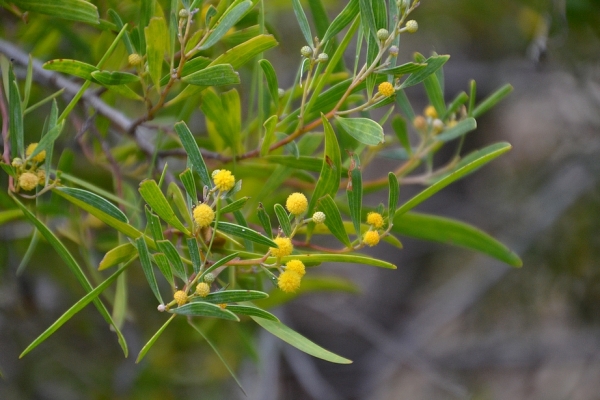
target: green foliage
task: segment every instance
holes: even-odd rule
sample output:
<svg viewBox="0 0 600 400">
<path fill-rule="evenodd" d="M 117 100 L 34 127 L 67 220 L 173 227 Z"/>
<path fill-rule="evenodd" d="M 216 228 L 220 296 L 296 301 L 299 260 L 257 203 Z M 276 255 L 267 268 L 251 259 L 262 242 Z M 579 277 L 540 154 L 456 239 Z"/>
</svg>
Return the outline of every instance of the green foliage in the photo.
<svg viewBox="0 0 600 400">
<path fill-rule="evenodd" d="M 278 73 L 266 52 L 278 44 L 265 25 L 261 2 L 247 0 L 219 1 L 208 7 L 197 1 L 171 1 L 168 9 L 155 0 L 142 0 L 131 27 L 121 21 L 129 18 L 80 0 L 46 2 L 15 0 L 9 8 L 17 15 L 23 10 L 90 24 L 99 40 L 98 61 L 70 59 L 59 54 L 42 66 L 47 75 L 65 74 L 81 82 L 65 88 L 73 99 L 59 106 L 54 92 L 27 109 L 38 70 L 30 59 L 24 84 L 17 79 L 9 60 L 0 58 L 10 124 L 3 144 L 9 147 L 1 164 L 16 208 L 0 212 L 0 224 L 24 216 L 55 249 L 87 293 L 22 353 L 26 354 L 92 301 L 115 332 L 126 356 L 128 346 L 99 296 L 128 268 L 141 268 L 160 311 L 171 314 L 137 355 L 139 363 L 174 319 L 188 318 L 190 324 L 226 362 L 201 326 L 211 318 L 243 323 L 250 318 L 260 326 L 304 352 L 334 363 L 352 362 L 322 348 L 290 329 L 264 308 L 315 290 L 355 292 L 355 286 L 338 278 L 306 278 L 287 264 L 313 266 L 336 261 L 392 269 L 397 267 L 376 257 L 360 255 L 361 249 L 384 241 L 399 249 L 403 246 L 393 233 L 452 244 L 478 251 L 514 266 L 521 266 L 519 257 L 485 233 L 455 220 L 408 212 L 445 187 L 481 167 L 512 148 L 508 143 L 497 143 L 463 157 L 459 152 L 464 136 L 477 128 L 476 118 L 502 100 L 513 88 L 507 85 L 476 105 L 476 83 L 446 104 L 443 69 L 449 55 L 414 56 L 415 61 L 396 66 L 400 35 L 408 34 L 406 22 L 419 3 L 388 1 L 351 0 L 330 24 L 320 2 L 310 1 L 317 38 L 299 0 L 290 3 L 309 50 L 299 51 L 298 78 L 288 89 L 280 88 Z M 80 266 L 47 223 L 73 208 L 83 210 L 111 228 L 98 269 L 120 268 L 94 288 Z M 90 131 L 94 145 L 88 151 L 96 162 L 110 171 L 112 191 L 63 170 L 53 157 L 74 134 L 69 117 L 75 112 L 87 115 L 78 138 Z M 383 222 L 365 222 L 364 194 L 387 189 L 388 204 L 379 208 Z M 403 161 L 395 168 L 367 180 L 362 171 L 375 165 L 382 151 L 395 153 Z M 37 148 L 26 154 L 25 133 L 30 127 L 27 112 L 45 123 Z M 403 89 L 423 84 L 430 106 L 421 114 L 415 112 Z M 443 166 L 431 164 L 432 157 L 442 146 L 460 138 L 458 155 Z M 400 185 L 420 183 L 426 188 L 400 205 Z M 115 315 L 124 316 L 127 305 L 123 287 L 114 294 Z M 333 235 L 343 247 L 328 248 L 314 238 L 319 235 Z M 356 41 L 355 66 L 345 67 L 344 56 Z M 371 112 L 376 107 L 387 111 L 377 122 Z M 108 128 L 121 133 L 120 139 L 112 142 Z M 35 233 L 25 259 L 37 248 Z M 42 105 L 52 99 L 52 107 L 47 116 Z M 24 205 L 16 196 L 37 201 Z M 197 127 L 197 119 L 204 119 L 205 131 Z M 305 195 L 285 197 L 291 190 Z M 40 207 L 44 201 L 55 207 Z M 395 103 L 404 115 L 395 112 Z"/>
</svg>

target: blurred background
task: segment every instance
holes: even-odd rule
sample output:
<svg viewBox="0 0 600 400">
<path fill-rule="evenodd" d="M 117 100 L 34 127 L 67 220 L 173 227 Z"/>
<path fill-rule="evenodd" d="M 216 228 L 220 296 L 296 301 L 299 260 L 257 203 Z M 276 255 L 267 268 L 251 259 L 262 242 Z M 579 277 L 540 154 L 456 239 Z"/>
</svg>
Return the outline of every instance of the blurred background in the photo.
<svg viewBox="0 0 600 400">
<path fill-rule="evenodd" d="M 372 250 L 400 267 L 395 271 L 352 265 L 325 265 L 310 272 L 348 277 L 360 288 L 360 293 L 320 293 L 300 297 L 275 311 L 282 321 L 324 347 L 355 361 L 350 365 L 329 364 L 305 355 L 266 332 L 247 327 L 232 329 L 216 326 L 210 333 L 229 362 L 236 367 L 248 397 L 241 392 L 212 351 L 183 323 L 171 327 L 140 365 L 135 365 L 135 356 L 124 359 L 112 335 L 94 308 L 87 308 L 31 354 L 19 361 L 20 351 L 82 295 L 80 290 L 50 246 L 41 243 L 24 274 L 14 275 L 28 244 L 28 226 L 23 221 L 0 226 L 0 371 L 0 399 L 325 399 L 599 399 L 600 383 L 600 3 L 592 0 L 543 0 L 490 2 L 475 0 L 424 0 L 412 17 L 419 22 L 419 33 L 401 36 L 400 61 L 409 61 L 414 51 L 452 55 L 445 67 L 445 94 L 448 102 L 473 79 L 477 80 L 479 100 L 506 82 L 516 89 L 501 104 L 478 120 L 478 129 L 467 137 L 466 151 L 500 141 L 509 141 L 514 149 L 476 173 L 448 187 L 417 210 L 467 221 L 498 238 L 523 258 L 523 268 L 516 269 L 464 249 L 403 238 L 403 251 L 382 245 Z M 291 84 L 303 41 L 288 0 L 268 0 L 266 19 L 284 44 L 267 53 L 285 86 Z M 131 307 L 124 330 L 134 356 L 164 320 L 152 310 L 152 298 L 141 274 L 129 276 Z M 41 60 L 50 58 L 36 39 L 50 41 L 56 51 L 85 53 L 84 45 L 66 49 L 59 37 L 77 28 L 69 24 L 49 24 L 33 32 L 2 8 L 0 12 L 0 31 L 5 39 L 25 44 Z M 427 106 L 421 85 L 407 91 L 416 111 Z M 346 2 L 328 0 L 326 7 L 332 17 Z M 408 186 L 400 191 L 404 201 L 421 188 Z M 105 0 L 99 9 L 121 6 Z M 78 153 L 77 143 L 66 144 Z M 379 198 L 368 199 L 375 206 Z"/>
</svg>

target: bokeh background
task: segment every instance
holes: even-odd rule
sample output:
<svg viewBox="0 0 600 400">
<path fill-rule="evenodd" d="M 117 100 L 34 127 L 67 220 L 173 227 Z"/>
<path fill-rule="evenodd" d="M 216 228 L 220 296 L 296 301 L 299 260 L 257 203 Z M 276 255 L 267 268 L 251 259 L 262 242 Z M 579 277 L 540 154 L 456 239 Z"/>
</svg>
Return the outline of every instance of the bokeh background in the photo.
<svg viewBox="0 0 600 400">
<path fill-rule="evenodd" d="M 243 395 L 207 345 L 183 324 L 171 327 L 140 365 L 123 358 L 113 336 L 93 308 L 86 309 L 26 358 L 18 360 L 19 352 L 82 294 L 51 248 L 41 243 L 24 274 L 14 275 L 31 233 L 26 223 L 18 222 L 0 226 L 0 371 L 0 398 L 5 399 L 356 399 L 599 399 L 600 385 L 600 2 L 589 0 L 532 0 L 528 1 L 424 0 L 413 16 L 419 23 L 419 33 L 401 37 L 400 60 L 409 61 L 414 51 L 452 55 L 444 70 L 446 99 L 467 88 L 470 78 L 478 82 L 478 99 L 507 82 L 516 88 L 501 104 L 478 120 L 478 128 L 466 141 L 467 150 L 506 140 L 513 145 L 513 150 L 471 176 L 450 186 L 420 206 L 418 210 L 468 221 L 503 241 L 523 258 L 523 268 L 515 269 L 467 250 L 403 238 L 404 251 L 381 245 L 374 250 L 399 266 L 396 272 L 352 265 L 324 265 L 313 273 L 345 275 L 360 288 L 360 293 L 320 293 L 302 297 L 276 310 L 282 321 L 323 346 L 355 361 L 350 365 L 334 365 L 309 357 L 268 334 L 248 327 L 233 329 L 210 322 L 205 326 L 230 363 L 235 366 L 248 396 Z M 87 45 L 90 29 L 52 21 L 42 24 L 33 20 L 29 28 L 3 9 L 0 13 L 0 33 L 44 61 L 63 53 L 84 60 L 102 44 Z M 284 45 L 267 53 L 284 83 L 289 84 L 297 67 L 302 38 L 288 1 L 267 0 L 267 20 Z M 131 307 L 124 330 L 134 356 L 162 322 L 160 314 L 146 311 L 155 307 L 141 274 L 129 276 Z M 98 1 L 101 11 L 111 7 L 133 13 L 137 2 Z M 422 87 L 407 91 L 417 111 L 427 104 Z M 326 5 L 331 16 L 345 4 L 341 1 L 327 1 Z M 400 199 L 407 199 L 419 187 L 405 187 Z M 80 153 L 75 140 L 63 145 Z M 380 201 L 375 197 L 368 199 L 374 205 Z M 79 245 L 69 243 L 75 253 Z M 389 166 L 394 160 L 381 160 Z"/>
</svg>

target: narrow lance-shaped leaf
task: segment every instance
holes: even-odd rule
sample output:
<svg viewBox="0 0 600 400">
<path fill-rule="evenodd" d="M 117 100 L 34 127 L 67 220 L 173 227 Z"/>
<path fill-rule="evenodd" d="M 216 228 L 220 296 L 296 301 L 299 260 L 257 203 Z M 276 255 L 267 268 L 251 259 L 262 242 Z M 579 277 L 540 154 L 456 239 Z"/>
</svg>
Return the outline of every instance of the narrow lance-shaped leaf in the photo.
<svg viewBox="0 0 600 400">
<path fill-rule="evenodd" d="M 204 298 L 198 298 L 194 301 L 203 301 L 215 304 L 250 301 L 267 298 L 269 297 L 267 293 L 261 291 L 251 290 L 223 290 L 210 293 Z"/>
<path fill-rule="evenodd" d="M 211 272 L 237 257 L 239 253 L 235 252 L 229 255 L 228 255 L 217 261 L 209 267 L 204 270 L 201 274 L 199 278 L 199 281 L 201 281 L 205 275 Z"/>
<path fill-rule="evenodd" d="M 182 121 L 175 124 L 174 128 L 180 139 L 194 170 L 199 174 L 202 184 L 212 188 L 212 182 L 209 173 L 198 146 L 185 122 Z"/>
<path fill-rule="evenodd" d="M 281 228 L 285 234 L 286 237 L 290 237 L 292 232 L 292 229 L 289 217 L 283 206 L 279 204 L 275 204 L 274 209 L 276 215 L 279 222 L 279 224 Z"/>
<path fill-rule="evenodd" d="M 277 247 L 277 245 L 270 239 L 262 235 L 254 230 L 250 228 L 240 226 L 236 224 L 225 222 L 219 222 L 218 226 L 218 230 L 224 233 L 239 237 L 245 239 L 247 239 L 255 243 L 264 245 L 272 247 Z"/>
<path fill-rule="evenodd" d="M 198 200 L 197 191 L 193 174 L 190 168 L 189 168 L 179 175 L 180 179 L 183 184 L 187 194 L 190 205 L 195 204 Z"/>
<path fill-rule="evenodd" d="M 161 217 L 165 222 L 182 232 L 187 236 L 192 235 L 177 217 L 157 184 L 155 180 L 145 180 L 140 184 L 139 191 L 141 195 L 149 206 L 152 207 L 153 211 Z"/>
<path fill-rule="evenodd" d="M 299 25 L 307 44 L 312 47 L 313 45 L 313 41 L 309 23 L 302 7 L 299 0 L 292 0 L 292 4 L 295 15 Z"/>
<path fill-rule="evenodd" d="M 41 151 L 45 150 L 51 146 L 53 146 L 55 141 L 61 133 L 64 126 L 64 120 L 62 122 L 55 126 L 46 133 L 40 140 L 34 151 L 26 159 L 31 159 L 41 152 Z"/>
<path fill-rule="evenodd" d="M 349 364 L 353 362 L 350 360 L 335 354 L 321 347 L 280 322 L 271 321 L 255 317 L 251 318 L 259 325 L 277 337 L 302 351 L 313 356 L 333 363 L 344 364 Z"/>
<path fill-rule="evenodd" d="M 23 9 L 64 19 L 83 22 L 93 24 L 99 24 L 99 16 L 97 8 L 94 4 L 84 0 L 58 0 L 46 1 L 24 0 L 11 0 L 11 2 Z"/>
<path fill-rule="evenodd" d="M 159 217 L 151 212 L 150 208 L 146 204 L 145 209 L 147 224 L 147 231 L 149 230 L 155 242 L 160 240 L 164 240 L 163 231 Z"/>
<path fill-rule="evenodd" d="M 171 264 L 175 273 L 178 277 L 184 281 L 187 281 L 187 274 L 182 260 L 180 255 L 175 247 L 169 240 L 165 240 L 157 242 L 159 250 L 164 253 L 167 258 Z"/>
<path fill-rule="evenodd" d="M 376 71 L 377 74 L 384 74 L 388 75 L 401 76 L 407 74 L 414 73 L 422 70 L 427 67 L 428 63 L 419 63 L 409 62 L 399 66 L 391 67 L 392 68 L 381 69 Z"/>
<path fill-rule="evenodd" d="M 329 26 L 322 40 L 323 43 L 326 43 L 329 39 L 333 37 L 343 30 L 357 15 L 360 11 L 359 4 L 359 0 L 350 0 L 344 8 L 335 18 Z"/>
<path fill-rule="evenodd" d="M 195 274 L 199 273 L 202 263 L 201 256 L 198 248 L 198 244 L 195 238 L 189 238 L 185 241 L 187 241 L 188 249 L 192 263 Z"/>
<path fill-rule="evenodd" d="M 225 206 L 220 210 L 221 214 L 229 213 L 234 212 L 243 208 L 245 204 L 249 199 L 249 197 L 243 197 Z"/>
<path fill-rule="evenodd" d="M 436 139 L 445 142 L 449 141 L 462 136 L 471 131 L 475 130 L 477 126 L 475 119 L 469 117 L 463 120 L 462 120 L 455 125 L 449 128 L 444 130 L 443 132 L 436 136 Z"/>
<path fill-rule="evenodd" d="M 351 243 L 345 230 L 339 209 L 330 195 L 326 195 L 319 200 L 317 207 L 320 210 L 325 213 L 326 217 L 324 223 L 334 236 L 349 248 L 352 247 Z"/>
<path fill-rule="evenodd" d="M 262 142 L 260 152 L 261 157 L 262 157 L 268 154 L 270 146 L 275 138 L 275 130 L 278 120 L 279 119 L 277 115 L 273 115 L 265 121 L 263 125 L 265 129 L 265 135 Z"/>
<path fill-rule="evenodd" d="M 246 0 L 227 10 L 218 23 L 214 28 L 204 43 L 199 48 L 199 50 L 204 50 L 211 47 L 227 33 L 241 18 L 252 6 L 252 1 Z"/>
<path fill-rule="evenodd" d="M 296 254 L 280 258 L 281 263 L 284 264 L 293 259 L 297 259 L 303 262 L 305 265 L 313 263 L 332 262 L 349 263 L 353 263 L 367 265 L 389 269 L 398 269 L 395 265 L 385 261 L 370 257 L 348 254 L 318 254 L 313 253 L 309 254 Z M 272 263 L 276 261 L 276 257 L 269 257 L 265 262 Z"/>
<path fill-rule="evenodd" d="M 103 85 L 123 85 L 140 81 L 139 80 L 139 76 L 130 73 L 117 71 L 94 71 L 90 74 L 93 78 Z"/>
<path fill-rule="evenodd" d="M 70 253 L 59 239 L 49 230 L 47 226 L 34 215 L 19 201 L 11 194 L 13 200 L 24 214 L 37 229 L 42 236 L 50 243 L 72 272 L 88 294 L 93 290 L 91 285 L 87 279 L 81 268 Z M 119 342 L 126 357 L 128 353 L 127 345 L 123 336 L 111 317 L 104 305 L 96 295 L 89 299 L 94 302 L 96 307 L 107 323 L 113 326 L 118 337 Z"/>
<path fill-rule="evenodd" d="M 22 103 L 16 80 L 11 66 L 9 71 L 9 75 L 11 78 L 9 85 L 9 118 L 10 122 L 9 127 L 9 133 L 11 148 L 11 153 L 14 159 L 17 155 L 24 158 L 24 143 L 23 120 Z"/>
<path fill-rule="evenodd" d="M 171 313 L 190 316 L 215 317 L 239 322 L 239 318 L 231 312 L 225 309 L 223 309 L 218 305 L 205 302 L 191 302 L 170 310 Z"/>
<path fill-rule="evenodd" d="M 412 149 L 410 144 L 410 140 L 409 140 L 407 127 L 406 120 L 399 115 L 395 115 L 391 122 L 392 127 L 400 143 L 408 155 L 412 154 Z"/>
<path fill-rule="evenodd" d="M 272 239 L 272 228 L 271 224 L 270 219 L 263 206 L 260 202 L 259 205 L 257 212 L 258 217 L 262 227 L 267 237 Z"/>
<path fill-rule="evenodd" d="M 409 200 L 396 210 L 396 215 L 400 215 L 408 211 L 416 206 L 453 182 L 459 179 L 511 149 L 511 145 L 507 143 L 499 143 L 493 150 L 468 164 L 458 169 L 444 178 L 438 181 Z"/>
<path fill-rule="evenodd" d="M 420 239 L 433 241 L 468 248 L 488 255 L 515 267 L 523 266 L 520 258 L 504 245 L 486 233 L 477 228 L 465 223 L 451 219 L 437 216 L 411 212 L 401 215 L 397 215 L 394 219 L 394 225 L 391 231 L 404 235 Z"/>
<path fill-rule="evenodd" d="M 430 104 L 433 105 L 439 116 L 445 115 L 446 111 L 443 90 L 443 83 L 438 76 L 444 76 L 438 74 L 443 71 L 443 67 L 436 70 L 431 74 L 425 78 L 423 82 L 426 92 Z M 415 61 L 423 63 L 426 62 L 425 57 L 419 53 L 415 53 Z"/>
<path fill-rule="evenodd" d="M 218 86 L 234 84 L 239 84 L 240 80 L 239 75 L 230 64 L 221 64 L 208 67 L 188 75 L 181 78 L 182 82 L 197 86 Z"/>
<path fill-rule="evenodd" d="M 360 237 L 360 230 L 362 211 L 362 199 L 363 195 L 362 184 L 362 176 L 360 166 L 360 161 L 358 155 L 352 153 L 348 175 L 349 181 L 346 190 L 350 214 L 357 236 Z"/>
<path fill-rule="evenodd" d="M 167 257 L 162 253 L 156 253 L 152 255 L 152 256 L 158 268 L 165 278 L 169 283 L 174 288 L 174 280 L 172 270 Z"/>
<path fill-rule="evenodd" d="M 141 237 L 135 240 L 142 268 L 151 289 L 160 304 L 164 304 L 164 303 L 160 294 L 156 280 L 151 262 L 151 258 L 144 238 Z"/>
<path fill-rule="evenodd" d="M 398 180 L 396 176 L 392 171 L 388 175 L 389 190 L 388 203 L 388 224 L 392 224 L 394 219 L 397 205 L 399 197 L 399 184 Z"/>
<path fill-rule="evenodd" d="M 279 104 L 278 82 L 276 73 L 271 63 L 267 59 L 263 59 L 259 61 L 259 62 L 264 74 L 267 81 L 267 85 L 268 89 L 273 101 L 276 106 Z"/>
<path fill-rule="evenodd" d="M 415 85 L 423 81 L 429 76 L 434 73 L 446 63 L 450 57 L 449 55 L 442 55 L 438 56 L 432 56 L 426 60 L 427 66 L 423 69 L 417 72 L 412 74 L 401 84 L 400 89 L 404 89 L 411 86 Z"/>
<path fill-rule="evenodd" d="M 191 229 L 194 226 L 191 212 L 185 197 L 183 193 L 179 187 L 175 182 L 170 182 L 167 191 L 167 196 L 170 201 L 172 201 L 179 213 Z"/>
<path fill-rule="evenodd" d="M 497 90 L 475 107 L 472 112 L 472 115 L 475 119 L 484 113 L 494 106 L 505 97 L 513 91 L 512 85 L 506 84 Z"/>
<path fill-rule="evenodd" d="M 239 314 L 256 317 L 278 322 L 280 321 L 276 316 L 260 308 L 252 306 L 244 305 L 232 304 L 227 306 L 228 310 L 236 314 Z"/>
<path fill-rule="evenodd" d="M 129 260 L 137 255 L 137 250 L 133 244 L 128 242 L 115 247 L 108 251 L 103 258 L 99 264 L 98 270 L 103 270 L 111 267 L 123 262 L 129 261 Z"/>
<path fill-rule="evenodd" d="M 336 120 L 344 130 L 357 140 L 362 143 L 373 146 L 377 145 L 384 142 L 384 137 L 383 128 L 376 122 L 367 118 L 344 118 L 336 116 Z"/>
<path fill-rule="evenodd" d="M 146 354 L 155 343 L 168 326 L 172 320 L 177 316 L 175 314 L 170 317 L 152 337 L 144 346 L 139 353 L 137 358 L 136 359 L 136 363 L 138 363 L 143 359 Z"/>
<path fill-rule="evenodd" d="M 162 74 L 162 69 L 164 60 L 164 56 L 167 51 L 168 45 L 168 30 L 164 18 L 160 17 L 152 17 L 147 27 L 144 28 L 146 44 L 146 51 L 148 71 L 156 90 L 160 95 L 160 81 Z"/>
<path fill-rule="evenodd" d="M 82 201 L 99 210 L 124 223 L 128 223 L 128 219 L 122 211 L 110 202 L 99 196 L 91 192 L 82 189 L 63 187 L 57 189 L 58 190 Z"/>
</svg>

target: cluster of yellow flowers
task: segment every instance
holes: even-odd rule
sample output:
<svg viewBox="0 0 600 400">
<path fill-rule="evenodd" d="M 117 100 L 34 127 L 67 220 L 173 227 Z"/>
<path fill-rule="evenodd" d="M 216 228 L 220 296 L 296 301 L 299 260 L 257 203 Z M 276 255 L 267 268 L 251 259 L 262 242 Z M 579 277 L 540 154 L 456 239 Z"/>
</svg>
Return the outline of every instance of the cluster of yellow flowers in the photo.
<svg viewBox="0 0 600 400">
<path fill-rule="evenodd" d="M 374 212 L 372 212 L 367 215 L 367 222 L 370 226 L 370 229 L 364 234 L 363 239 L 363 243 L 371 247 L 372 247 L 378 244 L 380 240 L 380 235 L 378 229 L 382 228 L 384 224 L 384 220 L 381 214 Z"/>
<path fill-rule="evenodd" d="M 17 187 L 26 191 L 31 191 L 38 185 L 44 185 L 46 178 L 45 170 L 38 165 L 45 161 L 46 153 L 45 149 L 35 155 L 36 156 L 31 157 L 37 147 L 38 143 L 31 143 L 26 150 L 26 159 L 16 158 L 13 159 L 11 165 L 15 168 L 17 175 Z"/>
<path fill-rule="evenodd" d="M 214 221 L 215 213 L 212 207 L 206 203 L 202 203 L 195 207 L 193 211 L 193 218 L 199 228 L 204 228 L 209 226 Z M 231 190 L 235 185 L 235 176 L 228 170 L 217 170 L 213 171 L 212 176 L 215 187 L 221 192 L 225 192 Z"/>
<path fill-rule="evenodd" d="M 286 263 L 285 270 L 279 276 L 278 281 L 278 285 L 281 290 L 288 293 L 295 292 L 300 286 L 302 277 L 305 275 L 305 267 L 301 260 L 294 259 Z"/>
<path fill-rule="evenodd" d="M 436 110 L 432 105 L 428 105 L 423 111 L 423 115 L 417 115 L 413 121 L 413 126 L 421 133 L 425 134 L 431 131 L 433 134 L 437 134 L 441 133 L 444 129 L 452 127 L 458 123 L 454 118 L 449 121 L 445 123 L 440 119 L 438 114 Z"/>
</svg>

